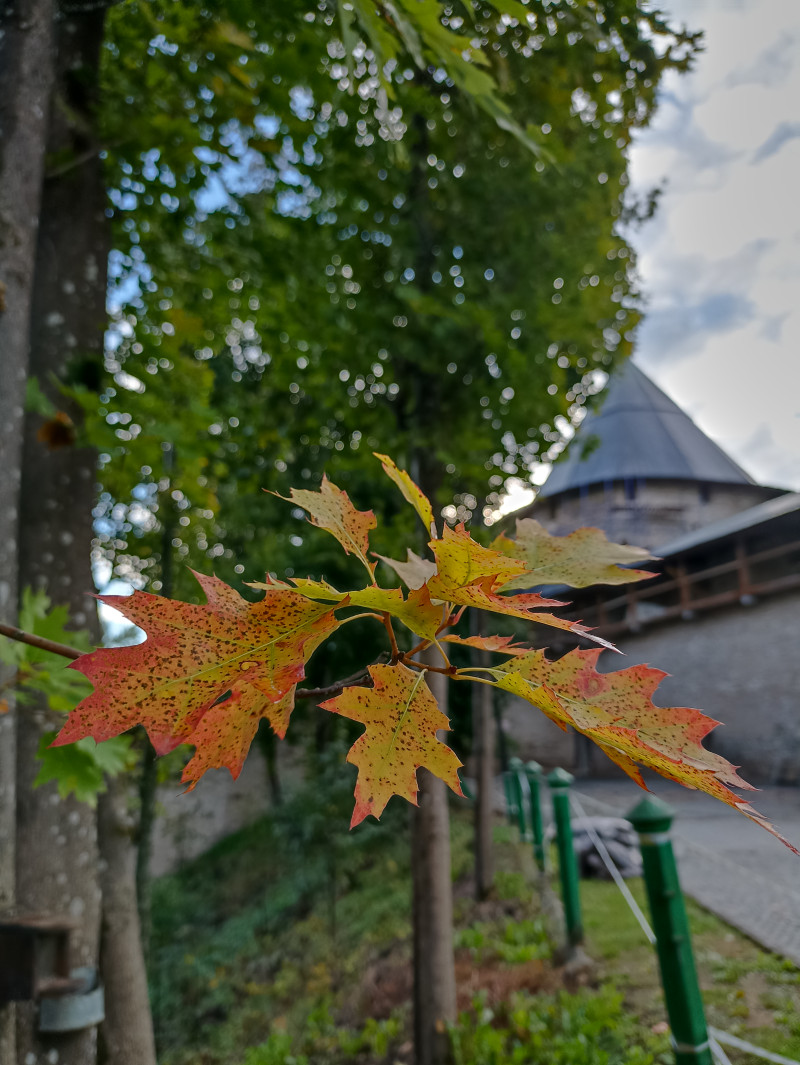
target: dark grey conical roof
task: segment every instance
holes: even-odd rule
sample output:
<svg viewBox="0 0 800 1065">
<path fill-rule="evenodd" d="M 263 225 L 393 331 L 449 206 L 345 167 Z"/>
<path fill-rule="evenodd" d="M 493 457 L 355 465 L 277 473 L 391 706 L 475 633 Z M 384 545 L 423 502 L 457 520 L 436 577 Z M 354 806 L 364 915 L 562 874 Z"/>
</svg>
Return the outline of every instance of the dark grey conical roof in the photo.
<svg viewBox="0 0 800 1065">
<path fill-rule="evenodd" d="M 750 485 L 755 483 L 742 469 L 696 426 L 689 417 L 629 359 L 609 380 L 606 397 L 599 410 L 586 416 L 574 438 L 567 447 L 562 461 L 557 462 L 540 492 L 540 497 L 549 497 L 593 484 L 630 478 L 684 480 L 701 482 Z M 590 442 L 596 437 L 596 447 L 582 460 L 582 441 Z"/>
</svg>

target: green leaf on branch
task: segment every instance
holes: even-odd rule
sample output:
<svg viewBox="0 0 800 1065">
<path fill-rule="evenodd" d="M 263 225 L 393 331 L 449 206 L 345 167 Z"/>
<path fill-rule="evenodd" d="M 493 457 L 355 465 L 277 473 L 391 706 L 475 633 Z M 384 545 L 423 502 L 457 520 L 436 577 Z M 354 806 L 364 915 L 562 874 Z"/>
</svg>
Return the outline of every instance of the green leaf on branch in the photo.
<svg viewBox="0 0 800 1065">
<path fill-rule="evenodd" d="M 100 743 L 88 737 L 63 747 L 50 746 L 57 733 L 51 731 L 43 734 L 39 742 L 37 755 L 40 765 L 38 774 L 34 781 L 34 788 L 56 780 L 59 796 L 63 799 L 72 794 L 80 801 L 85 802 L 94 807 L 97 801 L 97 796 L 106 790 L 105 775 L 114 776 L 131 767 L 136 762 L 132 750 L 132 739 L 128 736 L 118 736 Z"/>
<path fill-rule="evenodd" d="M 117 774 L 132 765 L 131 739 L 122 735 L 100 744 L 88 737 L 64 748 L 52 748 L 50 744 L 56 733 L 50 730 L 40 738 L 36 757 L 40 764 L 34 787 L 53 780 L 57 782 L 59 795 L 64 798 L 73 793 L 79 800 L 95 806 L 98 794 L 105 790 L 105 776 Z M 67 714 L 89 694 L 91 687 L 85 678 L 69 668 L 69 663 L 57 654 L 21 642 L 0 638 L 0 661 L 16 669 L 13 683 L 15 699 L 23 712 L 43 698 L 50 710 Z M 63 606 L 52 607 L 46 594 L 25 588 L 18 620 L 20 628 L 42 638 L 79 649 L 89 650 L 90 641 L 87 633 L 67 628 L 68 610 Z"/>
</svg>

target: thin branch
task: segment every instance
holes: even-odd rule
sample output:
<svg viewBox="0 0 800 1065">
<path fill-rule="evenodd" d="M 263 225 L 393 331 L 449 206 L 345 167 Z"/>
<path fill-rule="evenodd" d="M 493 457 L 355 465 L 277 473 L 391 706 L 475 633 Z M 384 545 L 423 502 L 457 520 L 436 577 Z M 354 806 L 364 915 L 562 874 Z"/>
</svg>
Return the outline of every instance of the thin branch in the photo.
<svg viewBox="0 0 800 1065">
<path fill-rule="evenodd" d="M 408 654 L 402 654 L 399 660 L 400 663 L 412 668 L 422 671 L 427 671 L 439 673 L 449 676 L 455 676 L 457 671 L 455 667 L 451 666 L 447 667 L 441 667 L 430 665 L 426 663 L 422 663 L 409 658 Z"/>
<path fill-rule="evenodd" d="M 53 180 L 91 161 L 99 156 L 101 152 L 115 149 L 124 146 L 125 141 L 119 140 L 103 144 L 93 140 L 89 147 L 82 152 L 72 156 L 46 170 L 44 176 L 45 181 Z M 68 116 L 69 121 L 73 121 L 72 117 Z"/>
<path fill-rule="evenodd" d="M 369 674 L 367 670 L 363 670 L 359 672 L 332 684 L 326 687 L 311 689 L 296 689 L 295 694 L 295 700 L 318 699 L 323 699 L 340 693 L 345 687 L 354 686 L 361 684 L 369 679 Z"/>
<path fill-rule="evenodd" d="M 80 657 L 85 653 L 67 645 L 34 635 L 16 627 L 0 623 L 0 634 L 14 640 L 73 660 Z"/>
<path fill-rule="evenodd" d="M 325 687 L 313 689 L 297 689 L 295 693 L 295 699 L 321 699 L 338 694 L 346 687 L 353 685 L 358 685 L 371 679 L 367 668 Z M 371 665 L 384 664 L 388 661 L 388 654 L 383 651 Z"/>
<path fill-rule="evenodd" d="M 405 653 L 408 659 L 412 657 L 416 654 L 430 646 L 431 640 L 423 639 L 409 651 Z"/>
</svg>

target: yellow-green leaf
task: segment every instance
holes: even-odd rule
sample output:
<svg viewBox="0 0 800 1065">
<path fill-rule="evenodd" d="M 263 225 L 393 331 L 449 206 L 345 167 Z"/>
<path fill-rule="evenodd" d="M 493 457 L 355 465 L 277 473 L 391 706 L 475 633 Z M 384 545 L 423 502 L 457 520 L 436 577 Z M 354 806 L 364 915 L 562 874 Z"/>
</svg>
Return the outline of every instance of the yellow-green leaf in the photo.
<svg viewBox="0 0 800 1065">
<path fill-rule="evenodd" d="M 458 795 L 462 794 L 458 774 L 461 763 L 451 749 L 438 739 L 437 731 L 449 728 L 449 721 L 439 708 L 425 680 L 425 674 L 399 664 L 368 667 L 374 687 L 349 687 L 335 698 L 319 705 L 324 708 L 365 725 L 367 729 L 348 752 L 347 761 L 357 766 L 359 771 L 355 792 L 356 800 L 350 827 L 360 824 L 369 813 L 379 819 L 390 797 L 399 795 L 416 805 L 418 768 L 425 767 L 445 782 Z"/>
<path fill-rule="evenodd" d="M 517 521 L 515 538 L 511 539 L 502 534 L 492 542 L 492 549 L 525 563 L 525 572 L 507 581 L 503 588 L 509 590 L 547 584 L 564 584 L 577 588 L 600 584 L 618 585 L 634 582 L 654 576 L 652 572 L 621 567 L 647 560 L 653 557 L 646 549 L 610 542 L 603 531 L 591 527 L 579 529 L 565 536 L 552 536 L 537 520 L 526 518 Z"/>
<path fill-rule="evenodd" d="M 390 457 L 375 452 L 375 457 L 379 459 L 386 474 L 399 488 L 405 499 L 414 507 L 421 519 L 428 535 L 436 539 L 437 533 L 432 506 L 428 499 L 406 471 L 399 469 Z"/>
<path fill-rule="evenodd" d="M 312 524 L 331 533 L 341 544 L 346 553 L 356 555 L 371 573 L 375 566 L 368 561 L 367 555 L 369 548 L 369 533 L 377 524 L 373 511 L 358 511 L 344 492 L 323 476 L 320 492 L 291 488 L 289 498 L 273 493 L 307 511 Z"/>
<path fill-rule="evenodd" d="M 350 606 L 388 613 L 402 622 L 412 633 L 433 640 L 442 619 L 442 608 L 433 604 L 425 586 L 412 590 L 405 599 L 400 588 L 385 589 L 376 585 L 345 593 L 339 592 L 326 582 L 298 578 L 294 583 L 298 591 L 309 598 L 336 602 Z"/>
</svg>

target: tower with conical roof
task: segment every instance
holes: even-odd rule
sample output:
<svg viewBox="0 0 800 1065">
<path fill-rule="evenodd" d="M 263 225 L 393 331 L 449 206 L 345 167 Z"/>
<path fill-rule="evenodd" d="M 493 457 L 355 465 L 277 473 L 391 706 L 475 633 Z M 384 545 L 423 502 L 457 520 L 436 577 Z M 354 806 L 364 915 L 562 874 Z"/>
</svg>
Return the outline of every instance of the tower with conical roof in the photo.
<svg viewBox="0 0 800 1065">
<path fill-rule="evenodd" d="M 562 535 L 587 524 L 602 528 L 612 540 L 654 548 L 674 538 L 781 494 L 781 490 L 758 485 L 630 360 L 609 381 L 605 398 L 598 411 L 589 413 L 527 512 L 556 534 Z"/>
</svg>

